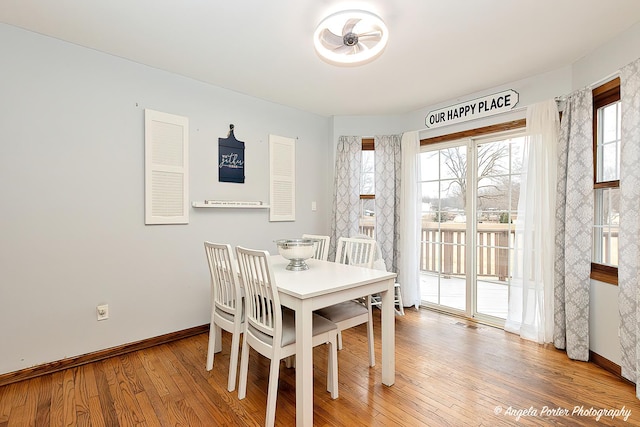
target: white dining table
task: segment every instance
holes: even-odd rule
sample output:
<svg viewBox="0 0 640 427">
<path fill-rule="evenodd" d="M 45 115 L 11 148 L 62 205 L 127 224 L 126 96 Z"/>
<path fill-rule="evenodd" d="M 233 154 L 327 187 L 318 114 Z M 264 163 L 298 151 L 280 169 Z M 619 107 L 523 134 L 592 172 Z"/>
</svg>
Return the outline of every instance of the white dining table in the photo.
<svg viewBox="0 0 640 427">
<path fill-rule="evenodd" d="M 271 255 L 269 260 L 277 285 L 281 304 L 295 311 L 296 341 L 296 427 L 313 426 L 313 356 L 312 333 L 312 315 L 313 311 L 330 305 L 380 292 L 382 302 L 381 309 L 382 383 L 391 387 L 395 381 L 395 328 L 394 293 L 395 273 L 314 259 L 306 260 L 309 270 L 299 271 L 290 271 L 285 269 L 289 261 L 278 255 Z"/>
</svg>

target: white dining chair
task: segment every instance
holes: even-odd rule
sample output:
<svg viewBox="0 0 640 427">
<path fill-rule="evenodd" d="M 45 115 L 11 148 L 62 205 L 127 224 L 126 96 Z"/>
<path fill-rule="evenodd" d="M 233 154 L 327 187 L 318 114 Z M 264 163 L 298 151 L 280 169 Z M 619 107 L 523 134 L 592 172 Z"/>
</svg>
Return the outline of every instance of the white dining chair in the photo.
<svg viewBox="0 0 640 427">
<path fill-rule="evenodd" d="M 231 246 L 227 244 L 222 244 L 205 241 L 204 245 L 207 257 L 211 279 L 211 317 L 206 367 L 208 371 L 212 370 L 214 362 L 214 353 L 221 351 L 221 329 L 232 334 L 227 390 L 231 391 L 235 390 L 240 340 L 240 336 L 244 328 L 244 307 L 238 273 L 235 267 Z"/>
<path fill-rule="evenodd" d="M 400 284 L 395 281 L 394 288 L 394 309 L 396 314 L 402 316 L 404 315 L 404 308 L 403 304 Z M 376 252 L 374 257 L 373 268 L 378 270 L 387 271 L 386 265 L 379 245 L 376 245 Z M 373 294 L 371 297 L 371 306 L 380 308 L 382 304 L 381 294 Z M 353 238 L 368 240 L 373 238 L 364 234 L 356 234 Z"/>
<path fill-rule="evenodd" d="M 254 250 L 238 246 L 236 252 L 245 293 L 245 306 L 246 320 L 241 357 L 238 391 L 238 399 L 244 399 L 246 395 L 250 347 L 271 360 L 268 387 L 266 417 L 265 426 L 274 426 L 280 364 L 281 359 L 296 355 L 296 345 L 295 316 L 294 311 L 281 307 L 277 288 L 268 258 L 270 254 L 266 251 Z M 323 344 L 328 344 L 327 389 L 335 400 L 338 396 L 337 328 L 332 322 L 314 314 L 312 330 L 313 336 L 312 342 L 314 347 Z"/>
<path fill-rule="evenodd" d="M 371 306 L 371 297 L 367 295 L 364 299 L 364 304 L 354 301 L 348 301 L 336 304 L 317 310 L 316 313 L 326 318 L 336 324 L 338 328 L 338 349 L 342 349 L 342 336 L 341 332 L 346 329 L 366 323 L 368 340 L 370 367 L 375 366 L 374 340 L 372 315 Z M 368 268 L 373 268 L 376 246 L 375 240 L 368 240 L 342 237 L 338 239 L 335 262 Z"/>
<path fill-rule="evenodd" d="M 314 240 L 314 249 L 315 249 L 313 258 L 326 261 L 328 259 L 328 255 L 330 242 L 330 236 L 319 235 L 307 234 L 303 234 L 302 237 L 304 239 L 309 239 Z"/>
</svg>

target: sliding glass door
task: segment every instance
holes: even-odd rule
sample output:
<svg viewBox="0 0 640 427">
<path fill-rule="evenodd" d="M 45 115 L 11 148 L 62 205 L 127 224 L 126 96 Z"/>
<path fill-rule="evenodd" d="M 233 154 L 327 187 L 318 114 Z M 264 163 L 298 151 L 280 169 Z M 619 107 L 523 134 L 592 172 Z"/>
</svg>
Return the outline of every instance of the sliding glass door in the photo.
<svg viewBox="0 0 640 427">
<path fill-rule="evenodd" d="M 422 299 L 428 304 L 456 312 L 465 312 L 467 305 L 466 265 L 467 251 L 466 191 L 467 187 L 466 167 L 467 163 L 467 144 L 458 142 L 422 152 L 420 162 L 421 166 L 420 183 L 422 194 L 422 223 L 420 239 L 421 250 L 420 263 Z"/>
<path fill-rule="evenodd" d="M 511 138 L 502 138 L 491 141 L 476 141 L 475 148 L 477 155 L 475 207 L 476 267 L 474 282 L 475 299 L 474 316 L 494 318 L 504 320 L 507 316 L 509 289 L 515 261 L 515 231 L 522 166 L 522 151 L 525 137 L 520 136 Z"/>
<path fill-rule="evenodd" d="M 421 244 L 420 261 L 421 293 L 424 304 L 441 310 L 478 318 L 493 324 L 502 325 L 507 314 L 511 272 L 514 267 L 515 230 L 524 138 L 517 134 L 478 139 L 467 139 L 424 147 L 421 157 L 420 185 L 422 192 L 422 225 L 419 239 Z"/>
</svg>

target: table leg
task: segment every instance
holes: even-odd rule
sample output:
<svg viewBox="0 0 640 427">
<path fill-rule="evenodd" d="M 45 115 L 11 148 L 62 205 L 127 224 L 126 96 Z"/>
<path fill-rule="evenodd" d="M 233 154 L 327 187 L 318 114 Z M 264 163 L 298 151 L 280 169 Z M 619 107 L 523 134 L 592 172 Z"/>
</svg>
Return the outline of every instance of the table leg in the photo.
<svg viewBox="0 0 640 427">
<path fill-rule="evenodd" d="M 313 351 L 312 328 L 312 314 L 311 305 L 309 300 L 302 300 L 296 310 L 296 317 L 295 319 L 296 329 L 296 427 L 313 426 Z"/>
<path fill-rule="evenodd" d="M 388 386 L 394 385 L 395 379 L 395 324 L 394 301 L 394 280 L 389 280 L 386 292 L 381 293 L 382 304 L 381 323 L 382 340 L 381 344 L 382 348 L 382 383 Z"/>
</svg>

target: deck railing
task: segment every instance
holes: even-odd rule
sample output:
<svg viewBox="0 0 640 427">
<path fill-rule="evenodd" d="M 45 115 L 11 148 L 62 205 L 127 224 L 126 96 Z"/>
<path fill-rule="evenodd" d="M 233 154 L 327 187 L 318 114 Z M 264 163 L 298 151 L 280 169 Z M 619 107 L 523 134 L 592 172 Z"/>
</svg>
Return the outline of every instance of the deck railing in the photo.
<svg viewBox="0 0 640 427">
<path fill-rule="evenodd" d="M 420 270 L 424 272 L 438 272 L 446 276 L 465 276 L 467 267 L 465 254 L 466 223 L 443 222 L 443 223 L 423 221 L 421 230 L 420 243 Z M 478 276 L 488 276 L 495 277 L 502 281 L 508 280 L 510 263 L 509 248 L 515 247 L 515 231 L 513 225 L 500 223 L 477 223 L 477 238 L 478 252 L 476 269 Z M 360 232 L 374 238 L 374 225 L 368 221 L 361 221 Z"/>
<path fill-rule="evenodd" d="M 446 277 L 466 275 L 467 269 L 465 257 L 466 231 L 466 223 L 425 221 L 423 218 L 420 239 L 420 271 L 427 272 L 439 273 Z M 493 277 L 505 282 L 517 267 L 513 249 L 518 247 L 518 243 L 514 224 L 487 222 L 477 223 L 477 263 L 476 267 L 478 276 Z M 618 262 L 618 227 L 613 227 L 606 233 L 602 233 L 602 253 L 607 254 L 609 263 L 616 266 Z M 373 216 L 360 219 L 360 232 L 374 238 L 375 234 Z"/>
<path fill-rule="evenodd" d="M 428 272 L 439 272 L 445 276 L 464 276 L 467 272 L 465 255 L 466 231 L 466 223 L 449 223 L 423 222 L 421 234 L 420 270 Z M 477 223 L 477 254 L 476 275 L 481 276 L 497 277 L 501 282 L 508 279 L 510 261 L 509 248 L 515 247 L 515 228 L 509 224 L 497 223 Z"/>
</svg>

